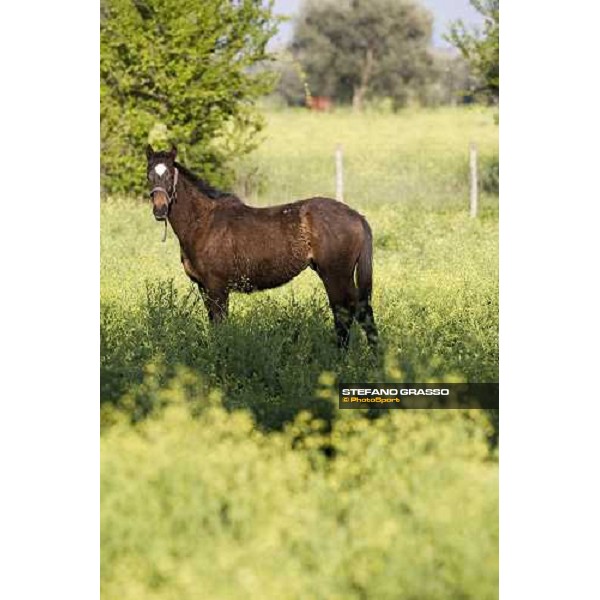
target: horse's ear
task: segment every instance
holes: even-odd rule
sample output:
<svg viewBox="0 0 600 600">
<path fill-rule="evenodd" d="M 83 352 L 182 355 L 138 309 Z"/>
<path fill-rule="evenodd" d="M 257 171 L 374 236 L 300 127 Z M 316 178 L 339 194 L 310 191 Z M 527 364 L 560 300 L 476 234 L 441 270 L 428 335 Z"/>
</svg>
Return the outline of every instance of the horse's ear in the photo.
<svg viewBox="0 0 600 600">
<path fill-rule="evenodd" d="M 146 147 L 146 155 L 149 160 L 154 154 L 154 151 L 151 145 L 149 143 Z"/>
<path fill-rule="evenodd" d="M 177 155 L 177 149 L 175 145 L 173 144 L 172 143 L 170 154 L 174 161 Z"/>
</svg>

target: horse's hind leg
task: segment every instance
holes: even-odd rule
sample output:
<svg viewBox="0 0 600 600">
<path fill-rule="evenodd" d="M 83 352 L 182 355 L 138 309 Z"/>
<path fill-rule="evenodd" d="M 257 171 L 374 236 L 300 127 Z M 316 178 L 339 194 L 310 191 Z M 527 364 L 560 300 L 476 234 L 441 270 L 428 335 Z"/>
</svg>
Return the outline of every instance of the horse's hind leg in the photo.
<svg viewBox="0 0 600 600">
<path fill-rule="evenodd" d="M 358 304 L 358 309 L 356 315 L 357 321 L 364 331 L 368 341 L 371 346 L 375 346 L 377 344 L 378 336 L 378 331 L 375 322 L 372 308 L 370 304 L 369 300 L 360 300 Z"/>
<path fill-rule="evenodd" d="M 338 346 L 344 349 L 348 347 L 349 341 L 350 330 L 354 317 L 356 309 L 357 296 L 358 292 L 354 284 L 352 277 L 346 277 L 342 278 L 321 273 L 319 273 L 325 286 L 334 319 L 334 323 Z"/>
</svg>

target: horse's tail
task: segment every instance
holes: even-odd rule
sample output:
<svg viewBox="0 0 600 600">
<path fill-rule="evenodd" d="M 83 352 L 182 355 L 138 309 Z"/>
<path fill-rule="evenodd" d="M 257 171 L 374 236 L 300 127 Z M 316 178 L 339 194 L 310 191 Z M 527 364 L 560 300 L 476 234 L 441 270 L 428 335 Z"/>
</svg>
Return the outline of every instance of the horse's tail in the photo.
<svg viewBox="0 0 600 600">
<path fill-rule="evenodd" d="M 364 218 L 363 225 L 365 233 L 365 237 L 356 265 L 356 276 L 359 295 L 359 304 L 369 304 L 372 292 L 373 267 L 372 260 L 372 234 L 370 226 Z"/>
</svg>

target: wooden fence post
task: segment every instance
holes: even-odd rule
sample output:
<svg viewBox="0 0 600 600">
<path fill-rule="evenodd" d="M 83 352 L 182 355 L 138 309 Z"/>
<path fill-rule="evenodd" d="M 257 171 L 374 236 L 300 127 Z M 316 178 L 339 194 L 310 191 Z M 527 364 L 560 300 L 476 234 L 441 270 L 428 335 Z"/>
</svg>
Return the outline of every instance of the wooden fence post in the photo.
<svg viewBox="0 0 600 600">
<path fill-rule="evenodd" d="M 477 162 L 477 148 L 475 144 L 471 142 L 470 147 L 470 215 L 473 219 L 477 216 L 478 206 L 478 185 Z"/>
<path fill-rule="evenodd" d="M 335 152 L 336 181 L 336 199 L 341 202 L 345 201 L 344 200 L 343 185 L 343 155 L 342 146 L 339 144 L 337 144 Z"/>
</svg>

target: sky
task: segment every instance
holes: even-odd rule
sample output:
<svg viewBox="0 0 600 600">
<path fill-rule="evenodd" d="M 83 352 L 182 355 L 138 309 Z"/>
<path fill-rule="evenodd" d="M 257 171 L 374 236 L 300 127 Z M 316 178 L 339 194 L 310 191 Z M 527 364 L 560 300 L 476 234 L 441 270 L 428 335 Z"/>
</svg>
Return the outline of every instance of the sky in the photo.
<svg viewBox="0 0 600 600">
<path fill-rule="evenodd" d="M 420 0 L 421 4 L 428 8 L 434 16 L 434 24 L 433 43 L 435 47 L 447 48 L 448 44 L 443 39 L 443 34 L 447 31 L 449 23 L 460 18 L 468 25 L 481 25 L 481 19 L 478 14 L 471 6 L 468 0 Z M 292 17 L 296 15 L 303 0 L 275 0 L 275 13 Z M 293 31 L 293 22 L 287 22 L 280 25 L 279 32 L 273 41 L 273 46 L 283 46 L 291 39 Z"/>
</svg>

